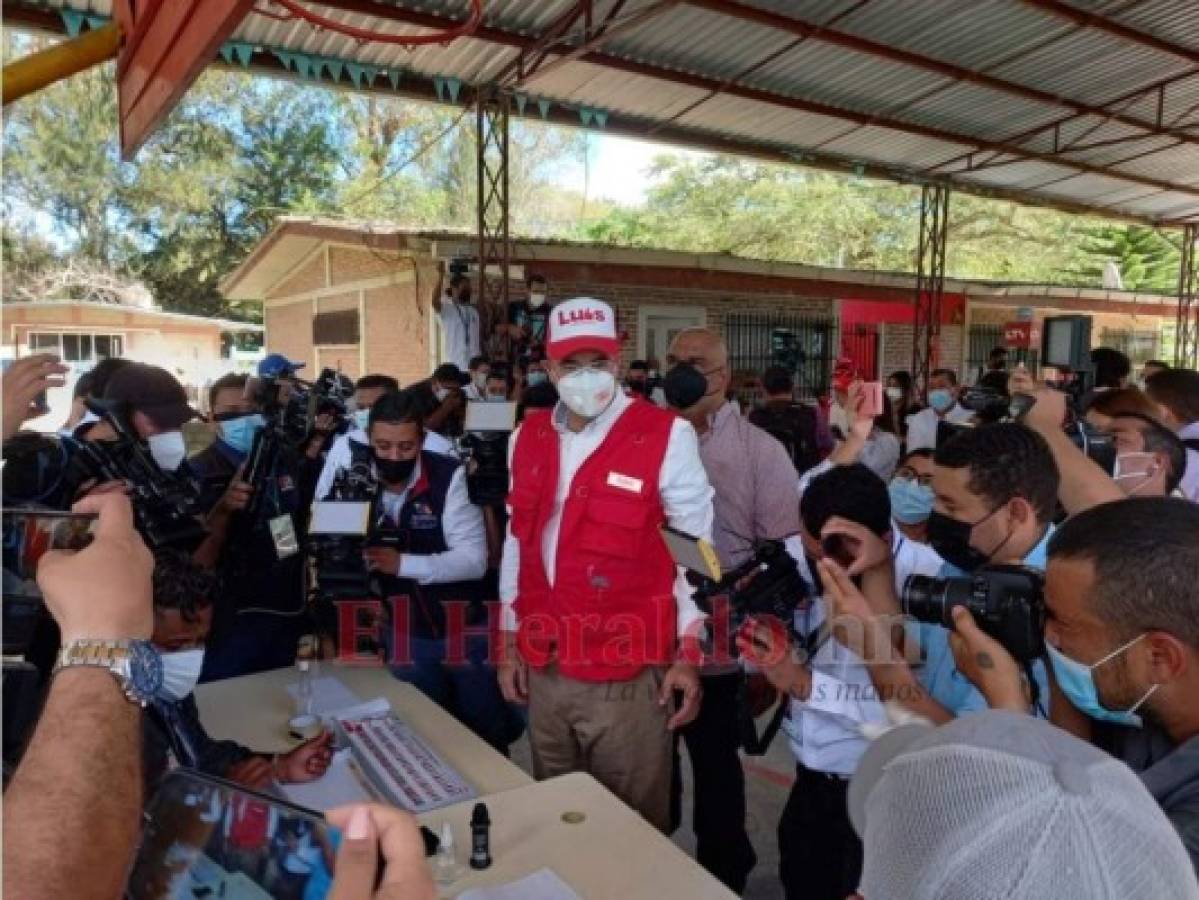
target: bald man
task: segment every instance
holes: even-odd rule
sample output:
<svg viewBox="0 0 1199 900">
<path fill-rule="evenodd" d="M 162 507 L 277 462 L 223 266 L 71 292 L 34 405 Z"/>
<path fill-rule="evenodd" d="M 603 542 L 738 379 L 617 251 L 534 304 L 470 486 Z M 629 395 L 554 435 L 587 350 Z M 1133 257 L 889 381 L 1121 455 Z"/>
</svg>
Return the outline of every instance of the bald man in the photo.
<svg viewBox="0 0 1199 900">
<path fill-rule="evenodd" d="M 768 433 L 744 420 L 726 397 L 731 382 L 727 348 L 721 336 L 710 329 L 694 328 L 678 332 L 667 354 L 667 367 L 692 365 L 706 380 L 706 393 L 690 407 L 678 410 L 694 427 L 699 436 L 701 460 L 714 491 L 713 543 L 726 571 L 746 561 L 752 553 L 752 543 L 765 539 L 782 539 L 799 532 L 797 483 L 794 466 L 784 446 Z M 739 755 L 738 705 L 743 674 L 736 662 L 710 665 L 702 672 L 705 697 L 698 718 L 682 731 L 693 766 L 695 791 L 694 828 L 697 839 L 697 861 L 736 893 L 740 894 L 757 859 L 745 830 L 745 786 Z"/>
</svg>

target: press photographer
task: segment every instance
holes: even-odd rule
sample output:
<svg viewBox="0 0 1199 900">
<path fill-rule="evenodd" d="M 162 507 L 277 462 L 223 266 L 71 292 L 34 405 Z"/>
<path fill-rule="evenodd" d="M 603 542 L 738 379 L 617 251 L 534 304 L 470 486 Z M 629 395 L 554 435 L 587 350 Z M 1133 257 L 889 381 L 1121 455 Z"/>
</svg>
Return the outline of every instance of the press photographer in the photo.
<svg viewBox="0 0 1199 900">
<path fill-rule="evenodd" d="M 1199 703 L 1199 578 L 1199 506 L 1174 498 L 1136 498 L 1096 506 L 1066 521 L 1049 541 L 1043 600 L 1046 612 L 1045 643 L 1058 691 L 1049 713 L 1054 722 L 1105 747 L 1141 773 L 1143 781 L 1177 829 L 1199 873 Z M 960 666 L 995 707 L 1018 709 L 1022 686 L 1016 662 L 1001 643 L 960 614 L 952 644 Z"/>
<path fill-rule="evenodd" d="M 787 545 L 798 562 L 806 594 L 789 623 L 791 646 L 783 629 L 758 617 L 738 633 L 738 649 L 786 698 L 786 716 L 782 724 L 796 760 L 796 779 L 778 826 L 780 876 L 788 898 L 826 898 L 840 900 L 856 889 L 863 849 L 849 822 L 845 804 L 848 781 L 870 743 L 861 733 L 864 724 L 886 722 L 882 701 L 893 698 L 876 691 L 864 660 L 886 655 L 871 647 L 865 628 L 845 627 L 857 621 L 841 612 L 832 598 L 844 595 L 841 585 L 853 587 L 845 566 L 855 573 L 872 561 L 864 555 L 877 549 L 882 553 L 880 573 L 891 580 L 892 589 L 912 575 L 936 572 L 942 561 L 924 545 L 906 539 L 893 531 L 887 486 L 876 474 L 860 463 L 834 467 L 812 479 L 800 499 L 801 533 Z"/>
<path fill-rule="evenodd" d="M 334 439 L 326 457 L 315 490 L 316 499 L 323 499 L 327 496 L 339 471 L 355 465 L 364 465 L 370 462 L 370 447 L 367 432 L 370 410 L 377 399 L 385 394 L 400 391 L 399 383 L 394 377 L 382 374 L 368 374 L 359 378 L 354 387 L 352 409 L 348 430 Z"/>
<path fill-rule="evenodd" d="M 220 571 L 226 586 L 214 608 L 212 631 L 204 660 L 203 682 L 292 664 L 298 638 L 310 630 L 306 604 L 304 558 L 300 550 L 320 462 L 298 446 L 293 437 L 310 429 L 294 427 L 292 370 L 267 366 L 255 380 L 231 373 L 214 382 L 209 393 L 210 414 L 220 430 L 216 441 L 187 464 L 205 486 L 204 495 L 210 536 L 192 556 L 200 564 Z M 266 390 L 269 408 L 259 405 Z"/>
<path fill-rule="evenodd" d="M 373 471 L 380 488 L 372 540 L 362 553 L 368 570 L 378 578 L 380 595 L 396 605 L 385 638 L 393 655 L 406 653 L 408 658 L 392 658 L 391 673 L 417 687 L 497 749 L 505 753 L 512 737 L 509 713 L 497 686 L 495 670 L 488 662 L 489 645 L 485 636 L 472 635 L 465 639 L 467 662 L 450 659 L 450 649 L 462 646 L 463 636 L 449 633 L 449 627 L 483 627 L 488 614 L 480 602 L 478 582 L 486 569 L 486 543 L 481 510 L 469 501 L 464 468 L 454 458 L 422 450 L 425 434 L 416 396 L 408 392 L 384 395 L 372 407 L 368 426 Z M 446 612 L 452 602 L 464 614 L 452 619 Z"/>
</svg>

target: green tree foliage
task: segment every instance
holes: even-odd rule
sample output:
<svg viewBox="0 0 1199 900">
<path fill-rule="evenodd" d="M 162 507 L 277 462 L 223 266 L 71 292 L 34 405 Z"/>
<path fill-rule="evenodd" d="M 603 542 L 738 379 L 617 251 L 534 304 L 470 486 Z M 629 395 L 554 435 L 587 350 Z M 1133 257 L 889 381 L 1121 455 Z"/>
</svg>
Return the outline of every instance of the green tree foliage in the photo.
<svg viewBox="0 0 1199 900">
<path fill-rule="evenodd" d="M 1134 225 L 1126 226 L 1088 225 L 1083 228 L 1083 247 L 1086 257 L 1082 270 L 1085 277 L 1096 283 L 1102 278 L 1104 264 L 1110 260 L 1118 265 L 1125 289 L 1170 293 L 1177 290 L 1180 263 L 1181 237 L 1177 232 L 1171 232 Z"/>
</svg>

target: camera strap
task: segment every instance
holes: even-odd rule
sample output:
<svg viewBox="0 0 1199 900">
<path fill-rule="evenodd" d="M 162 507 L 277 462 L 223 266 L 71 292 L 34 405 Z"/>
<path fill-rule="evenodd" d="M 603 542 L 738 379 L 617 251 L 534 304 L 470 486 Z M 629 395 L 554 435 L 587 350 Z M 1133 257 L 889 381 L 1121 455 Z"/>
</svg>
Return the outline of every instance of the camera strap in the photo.
<svg viewBox="0 0 1199 900">
<path fill-rule="evenodd" d="M 787 712 L 789 704 L 789 697 L 781 694 L 770 720 L 760 737 L 757 733 L 756 726 L 749 705 L 743 700 L 737 704 L 742 749 L 749 756 L 761 756 L 765 754 L 781 726 L 782 721 Z"/>
</svg>

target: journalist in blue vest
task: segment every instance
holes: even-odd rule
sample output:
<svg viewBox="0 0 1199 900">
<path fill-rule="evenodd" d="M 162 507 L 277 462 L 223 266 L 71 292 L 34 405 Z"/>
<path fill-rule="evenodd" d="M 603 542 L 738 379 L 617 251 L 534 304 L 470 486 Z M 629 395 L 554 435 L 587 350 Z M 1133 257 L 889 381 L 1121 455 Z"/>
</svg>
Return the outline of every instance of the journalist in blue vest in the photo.
<svg viewBox="0 0 1199 900">
<path fill-rule="evenodd" d="M 377 576 L 392 619 L 385 632 L 393 675 L 411 683 L 503 753 L 521 728 L 499 691 L 495 669 L 488 663 L 487 612 L 479 586 L 488 560 L 482 509 L 470 503 L 463 466 L 454 458 L 422 449 L 425 435 L 419 401 L 411 392 L 387 393 L 372 405 L 367 428 L 373 470 L 381 488 L 374 514 L 376 539 L 363 551 L 367 566 Z M 454 659 L 453 650 L 464 645 L 466 660 Z M 457 613 L 450 614 L 450 604 L 457 606 Z"/>
</svg>

